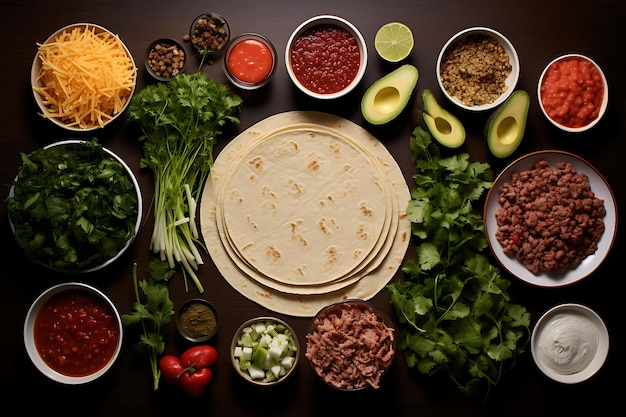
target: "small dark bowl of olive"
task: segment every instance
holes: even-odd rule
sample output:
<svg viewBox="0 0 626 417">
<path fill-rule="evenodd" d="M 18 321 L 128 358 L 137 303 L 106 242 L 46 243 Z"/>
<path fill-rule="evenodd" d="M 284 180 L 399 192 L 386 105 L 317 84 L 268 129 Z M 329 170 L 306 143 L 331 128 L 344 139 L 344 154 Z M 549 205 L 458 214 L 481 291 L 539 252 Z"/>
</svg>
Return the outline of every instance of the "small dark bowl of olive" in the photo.
<svg viewBox="0 0 626 417">
<path fill-rule="evenodd" d="M 166 81 L 170 78 L 184 72 L 186 63 L 186 53 L 184 48 L 180 43 L 173 39 L 165 38 L 161 38 L 152 42 L 148 47 L 145 54 L 145 66 L 148 73 L 155 79 L 159 81 Z"/>
<path fill-rule="evenodd" d="M 191 26 L 189 36 L 189 41 L 197 52 L 206 54 L 210 57 L 214 57 L 218 55 L 224 50 L 230 39 L 230 30 L 226 19 L 217 13 L 212 12 L 202 14 L 195 18 Z"/>
</svg>

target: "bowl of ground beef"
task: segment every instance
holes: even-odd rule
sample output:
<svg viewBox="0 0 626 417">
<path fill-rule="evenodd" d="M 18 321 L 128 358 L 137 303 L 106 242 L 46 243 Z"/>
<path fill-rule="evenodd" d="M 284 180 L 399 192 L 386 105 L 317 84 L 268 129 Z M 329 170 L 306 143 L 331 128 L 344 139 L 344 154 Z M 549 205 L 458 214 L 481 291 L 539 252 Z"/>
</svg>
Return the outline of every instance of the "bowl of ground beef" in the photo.
<svg viewBox="0 0 626 417">
<path fill-rule="evenodd" d="M 390 367 L 395 354 L 396 345 L 395 330 L 391 320 L 367 301 L 351 299 L 326 306 L 319 311 L 310 323 L 306 338 L 306 348 L 305 355 L 317 376 L 330 387 L 344 391 L 356 391 L 370 388 L 376 390 L 380 387 L 381 379 Z"/>
<path fill-rule="evenodd" d="M 518 159 L 505 168 L 495 180 L 487 196 L 484 212 L 484 225 L 490 248 L 499 262 L 506 271 L 525 282 L 542 287 L 562 287 L 579 281 L 594 272 L 607 256 L 615 240 L 617 228 L 617 209 L 615 196 L 601 173 L 588 162 L 576 155 L 563 151 L 548 150 L 530 153 Z"/>
<path fill-rule="evenodd" d="M 518 81 L 520 70 L 519 58 L 513 45 L 504 35 L 492 29 L 485 27 L 471 27 L 458 32 L 445 43 L 439 54 L 436 65 L 436 72 L 438 83 L 444 95 L 453 103 L 463 109 L 470 111 L 485 111 L 494 109 L 504 102 L 513 92 Z"/>
</svg>

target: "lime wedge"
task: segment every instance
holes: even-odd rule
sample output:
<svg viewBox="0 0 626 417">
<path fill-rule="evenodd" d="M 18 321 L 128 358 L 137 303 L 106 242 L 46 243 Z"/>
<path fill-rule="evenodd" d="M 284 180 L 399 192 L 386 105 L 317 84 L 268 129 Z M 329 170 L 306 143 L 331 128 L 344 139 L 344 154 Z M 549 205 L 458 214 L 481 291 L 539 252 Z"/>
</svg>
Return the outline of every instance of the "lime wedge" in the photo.
<svg viewBox="0 0 626 417">
<path fill-rule="evenodd" d="M 408 57 L 414 45 L 414 40 L 412 32 L 409 27 L 402 23 L 398 22 L 391 22 L 382 26 L 376 33 L 374 42 L 375 48 L 379 55 L 385 60 L 389 62 L 398 62 Z"/>
</svg>

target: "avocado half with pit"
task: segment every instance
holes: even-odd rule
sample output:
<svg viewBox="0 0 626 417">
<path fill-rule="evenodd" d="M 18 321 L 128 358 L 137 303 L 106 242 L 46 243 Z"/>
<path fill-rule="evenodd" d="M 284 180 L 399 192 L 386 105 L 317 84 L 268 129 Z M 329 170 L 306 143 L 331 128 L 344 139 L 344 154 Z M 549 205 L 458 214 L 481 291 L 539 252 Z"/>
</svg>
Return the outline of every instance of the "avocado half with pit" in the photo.
<svg viewBox="0 0 626 417">
<path fill-rule="evenodd" d="M 430 89 L 424 89 L 419 91 L 415 98 L 413 120 L 415 124 L 430 132 L 431 136 L 441 144 L 449 148 L 458 148 L 464 143 L 466 136 L 465 128 L 459 119 L 440 105 Z"/>
<path fill-rule="evenodd" d="M 361 102 L 361 110 L 364 117 L 368 122 L 375 125 L 379 125 L 387 123 L 394 119 L 401 113 L 408 103 L 410 98 L 417 83 L 419 75 L 417 68 L 409 64 L 405 64 L 374 82 L 365 92 Z"/>
<path fill-rule="evenodd" d="M 530 104 L 530 99 L 528 93 L 523 90 L 517 90 L 491 115 L 486 124 L 486 132 L 488 147 L 491 153 L 498 158 L 504 158 L 510 156 L 517 149 L 521 142 L 524 135 Z"/>
</svg>

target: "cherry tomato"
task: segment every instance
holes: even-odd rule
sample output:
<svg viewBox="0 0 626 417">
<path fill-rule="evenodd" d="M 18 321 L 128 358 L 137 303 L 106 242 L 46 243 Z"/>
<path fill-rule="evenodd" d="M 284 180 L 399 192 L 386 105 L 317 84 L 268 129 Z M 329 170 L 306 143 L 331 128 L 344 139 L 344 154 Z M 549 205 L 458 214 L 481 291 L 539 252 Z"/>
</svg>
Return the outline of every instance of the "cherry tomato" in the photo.
<svg viewBox="0 0 626 417">
<path fill-rule="evenodd" d="M 182 364 L 185 368 L 192 367 L 199 369 L 208 367 L 217 363 L 218 355 L 216 350 L 214 347 L 207 345 L 199 345 L 191 348 L 184 352 L 181 357 L 180 360 Z"/>
<path fill-rule="evenodd" d="M 184 368 L 179 358 L 173 355 L 165 355 L 160 359 L 159 364 L 159 368 L 163 377 L 165 378 L 165 380 L 172 384 L 178 384 L 180 377 L 180 375 Z"/>
</svg>

